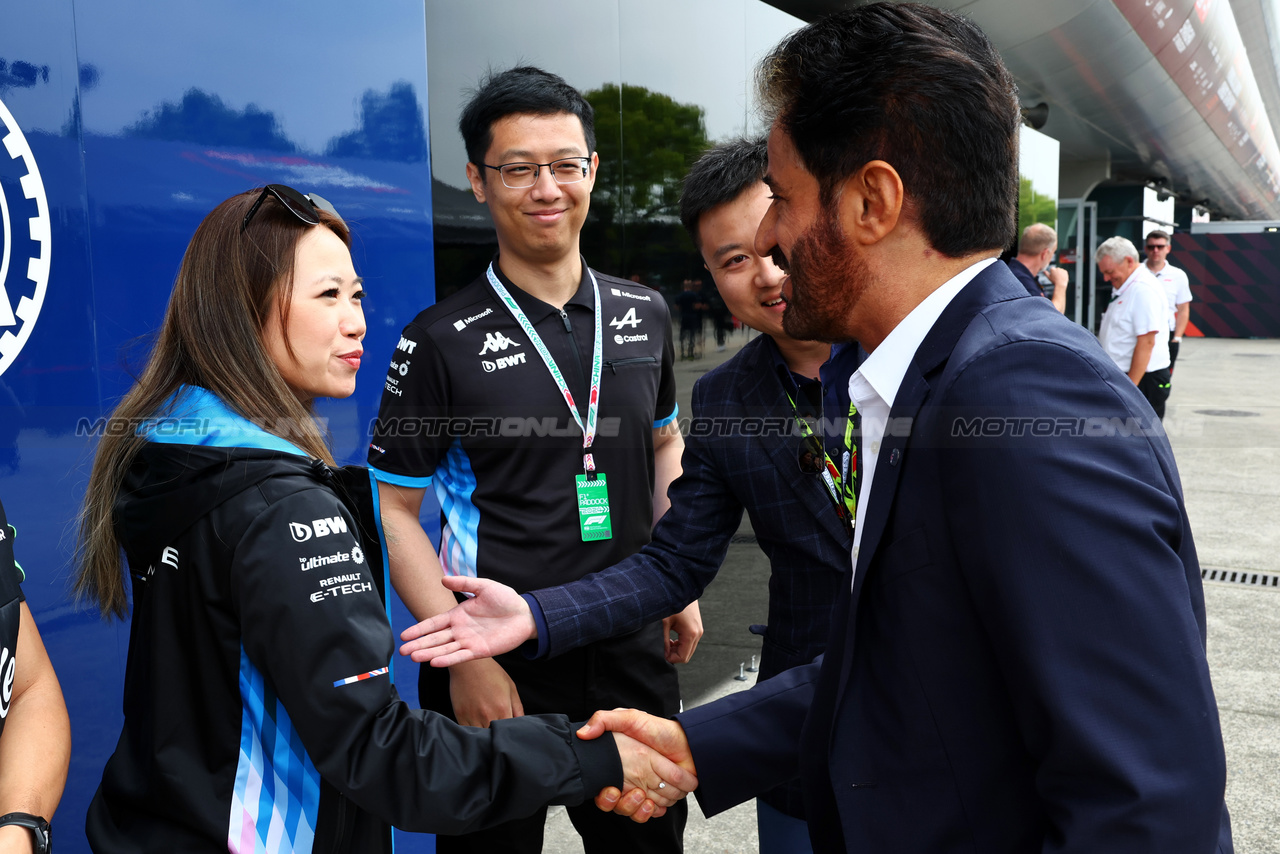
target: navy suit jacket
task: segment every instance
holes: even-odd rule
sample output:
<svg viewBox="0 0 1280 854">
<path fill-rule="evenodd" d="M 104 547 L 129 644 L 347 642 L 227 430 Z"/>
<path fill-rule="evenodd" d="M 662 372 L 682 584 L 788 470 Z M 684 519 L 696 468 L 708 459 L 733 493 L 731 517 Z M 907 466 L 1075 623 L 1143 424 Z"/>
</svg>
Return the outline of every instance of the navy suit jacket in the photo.
<svg viewBox="0 0 1280 854">
<path fill-rule="evenodd" d="M 1007 263 L 1014 276 L 1023 286 L 1031 296 L 1045 297 L 1044 291 L 1037 279 L 1024 264 L 1015 257 L 1011 257 Z"/>
<path fill-rule="evenodd" d="M 841 595 L 825 659 L 681 716 L 699 774 L 698 803 L 711 815 L 784 778 L 801 777 L 811 833 L 818 851 L 1002 854 L 1017 852 L 1231 852 L 1224 801 L 1225 760 L 1206 658 L 1204 604 L 1198 564 L 1172 451 L 1147 403 L 1086 331 L 1063 318 L 1044 299 L 1029 299 L 1004 264 L 992 264 L 960 291 L 919 347 L 892 406 L 893 419 L 911 418 L 910 435 L 887 435 L 880 448 L 852 590 Z"/>
</svg>

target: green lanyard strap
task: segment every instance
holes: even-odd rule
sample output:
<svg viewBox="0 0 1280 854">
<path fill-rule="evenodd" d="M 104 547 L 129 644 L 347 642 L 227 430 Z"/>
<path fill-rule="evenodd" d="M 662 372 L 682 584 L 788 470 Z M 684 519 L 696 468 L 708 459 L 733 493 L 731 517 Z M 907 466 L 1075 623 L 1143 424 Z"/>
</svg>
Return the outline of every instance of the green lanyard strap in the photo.
<svg viewBox="0 0 1280 854">
<path fill-rule="evenodd" d="M 531 342 L 544 362 L 564 399 L 575 422 L 583 433 L 583 449 L 584 471 L 590 473 L 595 471 L 593 456 L 589 452 L 596 434 L 599 406 L 599 398 L 602 370 L 602 355 L 603 343 L 600 296 L 597 282 L 590 268 L 585 268 L 592 284 L 594 299 L 594 336 L 591 377 L 587 417 L 585 425 L 566 382 L 553 357 L 523 311 L 496 275 L 491 262 L 487 270 L 487 277 L 496 293 L 506 306 Z"/>
</svg>

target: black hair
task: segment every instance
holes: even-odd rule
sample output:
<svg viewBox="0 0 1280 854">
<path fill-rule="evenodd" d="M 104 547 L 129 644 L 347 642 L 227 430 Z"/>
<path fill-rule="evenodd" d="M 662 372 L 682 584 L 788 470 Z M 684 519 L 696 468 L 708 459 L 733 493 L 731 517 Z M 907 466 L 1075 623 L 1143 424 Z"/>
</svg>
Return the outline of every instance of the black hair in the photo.
<svg viewBox="0 0 1280 854">
<path fill-rule="evenodd" d="M 752 139 L 739 138 L 718 144 L 704 152 L 690 169 L 683 182 L 680 200 L 680 218 L 696 247 L 701 248 L 698 226 L 701 216 L 717 206 L 733 201 L 746 191 L 763 180 L 767 167 L 767 147 L 764 138 Z"/>
<path fill-rule="evenodd" d="M 1018 137 L 1020 117 L 1015 84 L 991 43 L 976 25 L 955 13 L 913 3 L 876 3 L 833 13 L 790 35 L 759 64 L 758 85 L 767 115 L 788 135 L 807 171 L 818 180 L 823 206 L 831 205 L 840 184 L 871 160 L 882 159 L 896 168 L 905 186 L 905 211 L 915 219 L 934 250 L 953 258 L 1009 246 L 1016 232 Z"/>
<path fill-rule="evenodd" d="M 580 92 L 559 76 L 531 66 L 520 66 L 500 72 L 489 71 L 473 91 L 458 120 L 469 162 L 481 165 L 492 142 L 492 125 L 506 116 L 521 114 L 548 115 L 567 113 L 576 116 L 581 122 L 589 155 L 595 151 L 594 114 L 593 108 Z"/>
</svg>

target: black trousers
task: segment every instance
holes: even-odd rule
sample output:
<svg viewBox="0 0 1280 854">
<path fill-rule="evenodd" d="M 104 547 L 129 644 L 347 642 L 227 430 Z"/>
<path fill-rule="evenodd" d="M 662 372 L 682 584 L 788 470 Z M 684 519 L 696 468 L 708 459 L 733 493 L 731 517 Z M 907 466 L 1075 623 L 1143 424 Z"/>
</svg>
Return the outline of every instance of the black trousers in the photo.
<svg viewBox="0 0 1280 854">
<path fill-rule="evenodd" d="M 591 644 L 553 658 L 531 661 L 517 651 L 496 657 L 517 686 L 525 714 L 565 714 L 575 721 L 585 721 L 595 710 L 630 707 L 668 718 L 678 712 L 679 694 L 675 668 L 665 661 L 661 622 L 655 622 L 634 633 Z M 640 824 L 621 816 L 600 811 L 591 800 L 596 793 L 590 793 L 587 802 L 567 809 L 569 818 L 581 836 L 586 854 L 678 854 L 683 851 L 683 836 L 687 815 L 687 802 L 681 801 L 663 816 Z M 547 811 L 545 807 L 532 816 L 463 836 L 436 836 L 437 854 L 507 854 L 540 854 Z M 422 706 L 453 718 L 447 670 L 423 665 L 419 672 L 419 695 Z"/>
<path fill-rule="evenodd" d="M 1138 389 L 1147 400 L 1155 411 L 1156 414 L 1162 421 L 1165 413 L 1165 405 L 1170 392 L 1171 380 L 1171 368 L 1164 368 L 1154 371 L 1150 371 L 1146 373 L 1138 384 Z"/>
<path fill-rule="evenodd" d="M 1180 347 L 1180 342 L 1176 341 L 1170 340 L 1169 344 L 1170 362 L 1169 370 L 1171 374 L 1175 365 Z"/>
</svg>

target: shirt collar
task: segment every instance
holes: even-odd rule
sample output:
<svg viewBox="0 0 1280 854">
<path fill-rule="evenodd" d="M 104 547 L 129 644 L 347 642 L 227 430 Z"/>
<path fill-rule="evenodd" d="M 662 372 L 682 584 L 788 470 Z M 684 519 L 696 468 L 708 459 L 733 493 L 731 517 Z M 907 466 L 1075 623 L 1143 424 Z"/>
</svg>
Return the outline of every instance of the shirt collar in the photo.
<svg viewBox="0 0 1280 854">
<path fill-rule="evenodd" d="M 495 273 L 532 324 L 536 324 L 547 317 L 559 313 L 558 309 L 530 294 L 515 283 L 503 272 L 498 263 L 499 256 L 496 252 L 491 262 Z M 577 292 L 566 302 L 566 307 L 573 305 L 582 307 L 589 311 L 594 311 L 594 300 L 586 263 L 581 257 L 582 272 Z"/>
<path fill-rule="evenodd" d="M 1121 296 L 1125 293 L 1132 283 L 1144 275 L 1154 276 L 1146 266 L 1145 264 L 1138 264 L 1134 271 L 1124 282 L 1119 289 L 1114 289 L 1113 298 L 1117 298 Z"/>
<path fill-rule="evenodd" d="M 861 378 L 888 406 L 892 406 L 904 376 L 919 347 L 949 304 L 969 282 L 997 259 L 988 258 L 969 266 L 931 293 L 897 324 L 876 350 L 868 355 L 850 381 L 850 392 L 856 399 L 862 395 L 855 393 L 854 379 Z"/>
</svg>

